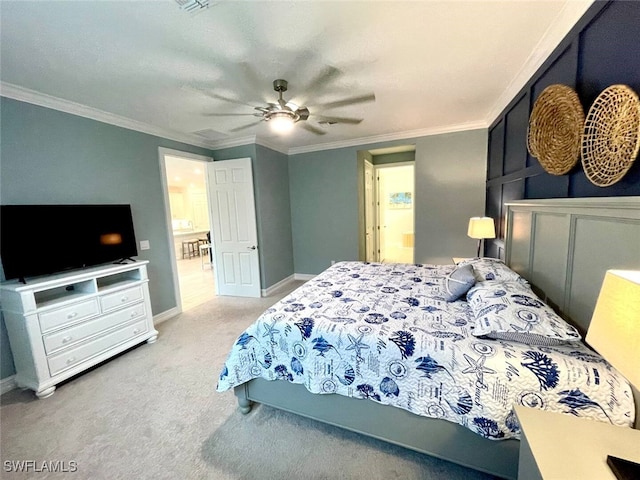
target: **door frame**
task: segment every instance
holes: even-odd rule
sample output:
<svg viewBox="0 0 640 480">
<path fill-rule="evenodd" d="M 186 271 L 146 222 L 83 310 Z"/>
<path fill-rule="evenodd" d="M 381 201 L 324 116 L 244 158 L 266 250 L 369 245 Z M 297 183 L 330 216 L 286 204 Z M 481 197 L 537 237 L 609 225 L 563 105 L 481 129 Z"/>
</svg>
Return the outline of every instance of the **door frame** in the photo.
<svg viewBox="0 0 640 480">
<path fill-rule="evenodd" d="M 374 164 L 369 159 L 365 158 L 364 161 L 364 168 L 363 172 L 365 183 L 363 191 L 364 199 L 364 230 L 365 256 L 364 260 L 368 262 L 376 262 L 379 260 L 378 239 L 378 205 L 377 182 L 377 171 Z M 370 240 L 373 244 L 373 258 L 368 258 L 367 243 L 367 238 L 366 240 L 368 222 L 367 221 L 367 215 L 369 203 L 369 199 L 373 205 L 372 220 L 372 239 Z M 370 198 L 368 197 L 366 189 L 366 172 L 368 165 L 371 169 L 372 173 Z"/>
<path fill-rule="evenodd" d="M 162 147 L 158 147 L 158 152 L 161 176 L 167 234 L 169 240 L 169 249 L 171 260 L 170 265 L 171 267 L 174 293 L 176 300 L 176 306 L 178 313 L 183 312 L 179 282 L 176 252 L 174 243 L 169 195 L 169 188 L 166 173 L 166 156 L 170 156 L 208 163 L 214 161 L 213 157 Z M 208 181 L 206 181 L 207 200 L 210 216 L 211 214 L 211 207 L 209 199 L 209 188 Z M 217 294 L 217 288 L 215 293 Z"/>
</svg>

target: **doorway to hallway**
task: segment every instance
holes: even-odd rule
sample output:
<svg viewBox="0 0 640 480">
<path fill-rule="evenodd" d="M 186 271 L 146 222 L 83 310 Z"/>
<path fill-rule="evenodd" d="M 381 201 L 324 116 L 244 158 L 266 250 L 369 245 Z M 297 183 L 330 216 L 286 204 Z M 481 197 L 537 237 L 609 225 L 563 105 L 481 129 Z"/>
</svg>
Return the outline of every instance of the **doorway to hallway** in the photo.
<svg viewBox="0 0 640 480">
<path fill-rule="evenodd" d="M 177 290 L 182 312 L 215 298 L 215 284 L 211 258 L 210 223 L 210 212 L 206 174 L 206 157 L 198 158 L 182 157 L 179 151 L 174 154 L 164 154 L 165 181 L 168 198 L 168 207 L 171 224 L 171 230 L 174 260 L 176 268 Z"/>
</svg>

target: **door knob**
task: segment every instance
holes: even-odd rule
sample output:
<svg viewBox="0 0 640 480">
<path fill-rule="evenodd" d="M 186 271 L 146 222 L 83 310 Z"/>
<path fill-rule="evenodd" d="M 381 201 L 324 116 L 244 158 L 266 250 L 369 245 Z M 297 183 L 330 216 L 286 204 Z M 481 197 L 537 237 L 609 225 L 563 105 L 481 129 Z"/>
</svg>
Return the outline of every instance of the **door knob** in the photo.
<svg viewBox="0 0 640 480">
<path fill-rule="evenodd" d="M 257 247 L 255 246 L 250 246 L 252 247 L 247 247 L 247 249 L 254 250 L 256 250 Z"/>
</svg>

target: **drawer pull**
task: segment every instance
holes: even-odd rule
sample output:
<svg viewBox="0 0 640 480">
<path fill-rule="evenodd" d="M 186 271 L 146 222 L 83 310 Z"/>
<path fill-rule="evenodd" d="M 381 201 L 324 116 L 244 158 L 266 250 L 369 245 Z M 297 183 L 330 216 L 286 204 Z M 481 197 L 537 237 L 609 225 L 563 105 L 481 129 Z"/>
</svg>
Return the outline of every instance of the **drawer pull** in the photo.
<svg viewBox="0 0 640 480">
<path fill-rule="evenodd" d="M 65 344 L 71 341 L 74 338 L 71 336 L 66 336 L 68 337 L 64 337 L 61 341 L 62 344 Z"/>
<path fill-rule="evenodd" d="M 126 296 L 125 296 L 121 298 L 121 302 L 125 302 L 128 301 L 129 298 Z"/>
<path fill-rule="evenodd" d="M 133 332 L 133 334 L 138 334 L 140 331 L 137 327 Z"/>
<path fill-rule="evenodd" d="M 68 365 L 76 361 L 76 358 L 75 357 L 71 357 L 66 360 L 66 364 Z"/>
<path fill-rule="evenodd" d="M 78 313 L 76 312 L 72 312 L 67 315 L 67 319 L 72 319 L 76 317 L 77 317 Z"/>
<path fill-rule="evenodd" d="M 138 312 L 136 311 L 134 311 L 130 313 L 130 318 L 136 318 L 134 317 L 138 316 Z"/>
</svg>

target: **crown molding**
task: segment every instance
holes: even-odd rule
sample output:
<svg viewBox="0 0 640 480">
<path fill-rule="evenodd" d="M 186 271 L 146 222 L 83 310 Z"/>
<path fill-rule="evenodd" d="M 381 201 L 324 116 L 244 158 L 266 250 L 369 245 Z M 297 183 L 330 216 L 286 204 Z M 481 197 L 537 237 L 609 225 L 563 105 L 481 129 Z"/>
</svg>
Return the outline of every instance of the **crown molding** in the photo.
<svg viewBox="0 0 640 480">
<path fill-rule="evenodd" d="M 256 136 L 254 135 L 242 137 L 216 141 L 209 144 L 212 149 L 221 149 L 247 145 L 254 144 L 256 143 Z"/>
<path fill-rule="evenodd" d="M 495 103 L 486 118 L 486 124 L 490 126 L 493 122 L 517 95 L 562 41 L 595 0 L 571 0 L 565 2 L 562 8 L 545 32 L 521 68 Z"/>
<path fill-rule="evenodd" d="M 212 149 L 212 142 L 204 140 L 200 137 L 154 126 L 74 102 L 5 82 L 0 82 L 0 96 L 56 110 L 139 132 L 200 147 Z"/>
<path fill-rule="evenodd" d="M 415 138 L 477 129 L 486 128 L 490 125 L 484 120 L 446 126 L 421 129 L 359 138 L 343 141 L 312 145 L 308 146 L 289 148 L 288 153 L 289 155 L 341 148 L 357 146 L 363 146 L 368 144 L 410 139 Z"/>
</svg>

